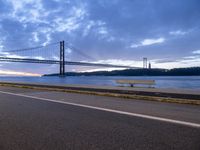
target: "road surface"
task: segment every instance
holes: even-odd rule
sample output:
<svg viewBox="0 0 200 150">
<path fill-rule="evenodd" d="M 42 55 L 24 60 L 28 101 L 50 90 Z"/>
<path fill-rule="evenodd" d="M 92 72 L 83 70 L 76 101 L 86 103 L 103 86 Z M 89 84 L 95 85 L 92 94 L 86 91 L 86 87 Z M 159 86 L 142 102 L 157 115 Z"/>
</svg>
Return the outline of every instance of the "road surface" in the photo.
<svg viewBox="0 0 200 150">
<path fill-rule="evenodd" d="M 6 87 L 0 87 L 0 150 L 64 150 L 68 149 L 87 150 L 93 150 L 110 149 L 117 150 L 150 149 L 167 150 L 171 149 L 184 150 L 200 150 L 200 106 L 177 104 L 164 103 L 148 101 L 132 100 L 99 96 L 57 92 Z"/>
</svg>

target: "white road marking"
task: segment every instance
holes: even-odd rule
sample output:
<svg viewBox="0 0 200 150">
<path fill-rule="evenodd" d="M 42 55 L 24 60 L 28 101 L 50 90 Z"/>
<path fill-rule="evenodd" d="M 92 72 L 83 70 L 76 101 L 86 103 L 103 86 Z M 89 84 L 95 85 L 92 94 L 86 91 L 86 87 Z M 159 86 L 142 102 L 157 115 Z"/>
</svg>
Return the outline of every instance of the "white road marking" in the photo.
<svg viewBox="0 0 200 150">
<path fill-rule="evenodd" d="M 183 121 L 178 120 L 170 119 L 159 117 L 148 115 L 147 115 L 136 113 L 127 112 L 118 110 L 110 109 L 106 108 L 98 107 L 87 105 L 74 103 L 62 101 L 45 98 L 42 98 L 38 97 L 30 96 L 22 94 L 11 93 L 11 92 L 0 91 L 0 93 L 11 95 L 23 97 L 34 99 L 36 99 L 44 101 L 59 103 L 63 104 L 76 106 L 81 107 L 92 109 L 104 111 L 109 112 L 121 114 L 126 115 L 137 117 L 148 119 L 160 121 L 171 123 L 183 125 L 197 128 L 200 128 L 200 124 L 196 123 L 189 122 Z"/>
</svg>

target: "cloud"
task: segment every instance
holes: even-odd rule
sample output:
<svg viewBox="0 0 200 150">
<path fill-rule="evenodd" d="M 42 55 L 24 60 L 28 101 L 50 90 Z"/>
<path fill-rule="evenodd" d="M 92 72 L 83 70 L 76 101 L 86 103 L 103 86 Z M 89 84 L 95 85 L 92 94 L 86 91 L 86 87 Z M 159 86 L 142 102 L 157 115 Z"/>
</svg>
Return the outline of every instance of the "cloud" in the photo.
<svg viewBox="0 0 200 150">
<path fill-rule="evenodd" d="M 102 35 L 107 35 L 108 33 L 107 29 L 104 27 L 102 27 L 98 29 L 98 33 Z"/>
<path fill-rule="evenodd" d="M 66 48 L 65 51 L 67 54 L 71 54 L 72 53 L 72 49 L 68 48 Z"/>
<path fill-rule="evenodd" d="M 182 58 L 184 59 L 188 59 L 186 60 L 191 59 L 195 59 L 199 57 L 196 55 L 194 56 L 188 56 Z"/>
<path fill-rule="evenodd" d="M 22 58 L 27 58 L 27 56 L 21 56 L 16 54 L 12 54 L 8 52 L 2 52 L 1 50 L 0 55 L 1 57 L 12 58 L 19 58 L 24 59 Z"/>
<path fill-rule="evenodd" d="M 110 64 L 126 66 L 137 67 L 142 67 L 142 61 L 127 60 L 117 59 L 108 59 L 106 60 L 99 60 L 92 63 L 96 63 L 109 64 Z"/>
<path fill-rule="evenodd" d="M 45 58 L 41 56 L 33 56 L 35 57 L 30 57 L 34 59 L 45 60 Z"/>
<path fill-rule="evenodd" d="M 165 59 L 158 59 L 152 60 L 153 62 L 158 64 L 167 63 L 173 63 L 177 62 L 177 60 L 167 59 L 163 58 Z"/>
<path fill-rule="evenodd" d="M 29 22 L 34 23 L 40 23 L 45 22 L 44 17 L 48 16 L 49 15 L 49 11 L 47 11 L 43 8 L 42 1 L 40 0 L 7 0 L 7 1 L 11 6 L 13 9 L 13 11 L 8 15 L 11 17 L 16 20 L 19 20 L 20 22 L 27 23 Z"/>
<path fill-rule="evenodd" d="M 189 32 L 178 30 L 174 31 L 170 31 L 169 34 L 172 35 L 184 35 L 188 33 Z"/>
<path fill-rule="evenodd" d="M 65 20 L 62 19 L 62 18 L 58 18 L 55 20 L 55 24 L 54 24 L 56 31 L 61 32 L 65 31 L 69 33 L 70 33 L 75 30 L 79 28 L 80 26 L 80 25 L 76 19 L 77 18 L 69 18 Z"/>
<path fill-rule="evenodd" d="M 97 24 L 92 20 L 91 21 L 87 21 L 89 22 L 85 25 L 85 27 L 83 31 L 83 36 L 86 37 L 89 33 L 92 27 L 93 27 Z"/>
<path fill-rule="evenodd" d="M 170 69 L 175 68 L 192 67 L 199 66 L 200 64 L 200 56 L 185 56 L 187 57 L 183 57 L 175 60 L 169 59 L 159 59 L 151 60 L 151 63 L 154 68 L 163 68 Z"/>
<path fill-rule="evenodd" d="M 26 56 L 17 54 L 13 54 L 9 52 L 2 52 L 1 50 L 0 55 L 0 57 L 13 58 L 26 59 L 34 59 L 45 60 L 45 58 L 41 56 Z"/>
<path fill-rule="evenodd" d="M 200 50 L 196 50 L 191 53 L 195 54 L 200 54 Z"/>
<path fill-rule="evenodd" d="M 100 68 L 98 69 L 89 69 L 82 71 L 77 71 L 79 72 L 90 72 L 103 71 L 108 71 L 119 70 L 123 70 L 127 68 Z M 78 70 L 74 70 L 76 71 Z"/>
<path fill-rule="evenodd" d="M 163 37 L 156 39 L 145 39 L 138 44 L 131 44 L 130 48 L 131 47 L 132 48 L 136 48 L 141 46 L 145 46 L 157 44 L 163 43 L 165 40 L 165 38 L 161 38 Z"/>
<path fill-rule="evenodd" d="M 74 6 L 70 9 L 69 9 L 68 13 L 65 14 L 67 15 L 61 15 L 55 16 L 52 22 L 52 27 L 53 32 L 67 32 L 69 35 L 72 32 L 77 30 L 83 25 L 84 21 L 87 21 L 88 11 L 87 13 L 86 5 L 82 3 L 81 2 L 78 6 Z"/>
<path fill-rule="evenodd" d="M 32 35 L 33 35 L 33 39 L 35 42 L 39 42 L 38 32 L 37 34 L 37 32 L 33 32 Z"/>
<path fill-rule="evenodd" d="M 46 39 L 44 43 L 41 45 L 45 46 L 51 42 L 52 38 L 51 39 L 51 35 L 52 34 L 48 33 L 45 35 Z"/>
<path fill-rule="evenodd" d="M 0 50 L 1 52 L 4 47 L 1 40 L 0 41 Z"/>
<path fill-rule="evenodd" d="M 140 43 L 142 43 L 142 46 L 151 45 L 161 43 L 162 43 L 166 40 L 163 38 L 160 38 L 156 39 L 146 39 Z"/>
<path fill-rule="evenodd" d="M 86 37 L 92 35 L 101 40 L 103 40 L 107 42 L 111 42 L 115 40 L 115 38 L 112 34 L 110 29 L 107 26 L 106 22 L 105 22 L 101 20 L 87 20 L 89 21 L 85 21 L 85 22 L 82 27 L 83 27 L 83 32 L 82 34 L 84 38 L 88 38 Z"/>
</svg>

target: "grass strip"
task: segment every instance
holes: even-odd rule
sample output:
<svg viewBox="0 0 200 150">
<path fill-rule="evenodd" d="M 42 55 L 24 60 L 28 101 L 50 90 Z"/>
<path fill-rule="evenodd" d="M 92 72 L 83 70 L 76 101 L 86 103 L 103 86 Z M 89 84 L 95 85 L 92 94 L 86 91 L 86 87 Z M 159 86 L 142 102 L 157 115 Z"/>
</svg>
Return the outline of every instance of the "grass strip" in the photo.
<svg viewBox="0 0 200 150">
<path fill-rule="evenodd" d="M 148 96 L 141 95 L 127 94 L 120 94 L 108 92 L 100 92 L 90 91 L 74 90 L 64 89 L 54 88 L 50 88 L 26 85 L 16 85 L 12 84 L 0 83 L 0 86 L 13 87 L 29 89 L 40 90 L 56 91 L 61 92 L 73 93 L 84 94 L 92 95 L 103 96 L 115 97 L 128 99 L 145 100 L 152 101 L 165 102 L 172 103 L 185 104 L 200 105 L 200 101 L 198 100 L 187 99 L 173 98 L 162 97 Z"/>
</svg>

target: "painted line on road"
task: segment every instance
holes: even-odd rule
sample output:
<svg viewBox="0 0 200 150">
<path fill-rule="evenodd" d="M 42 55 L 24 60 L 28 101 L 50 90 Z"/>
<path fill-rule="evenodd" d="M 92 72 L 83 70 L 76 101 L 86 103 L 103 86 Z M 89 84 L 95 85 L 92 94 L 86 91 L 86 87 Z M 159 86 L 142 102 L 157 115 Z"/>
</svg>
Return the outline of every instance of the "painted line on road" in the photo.
<svg viewBox="0 0 200 150">
<path fill-rule="evenodd" d="M 124 111 L 117 110 L 105 108 L 92 106 L 88 105 L 74 103 L 62 101 L 56 100 L 45 98 L 30 96 L 22 94 L 11 93 L 11 92 L 0 91 L 0 93 L 5 94 L 17 96 L 24 97 L 28 98 L 41 100 L 44 101 L 59 103 L 63 104 L 76 106 L 81 107 L 92 109 L 104 111 L 109 112 L 125 115 L 127 115 L 137 117 L 148 119 L 160 121 L 166 122 L 170 123 L 183 125 L 197 128 L 200 128 L 200 124 L 196 123 L 189 122 L 183 121 L 178 120 L 170 119 L 159 117 L 148 115 L 141 114 L 137 113 L 133 113 Z"/>
</svg>

